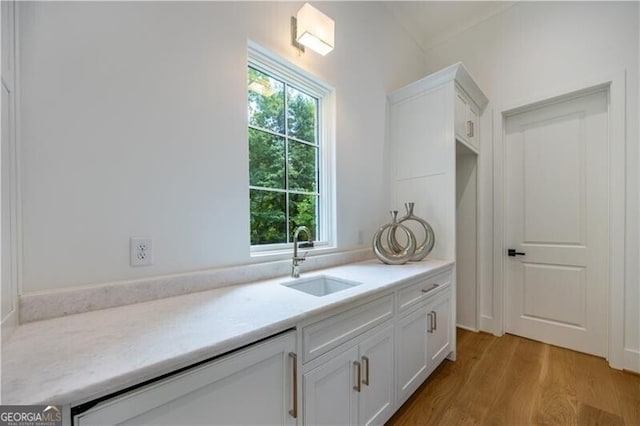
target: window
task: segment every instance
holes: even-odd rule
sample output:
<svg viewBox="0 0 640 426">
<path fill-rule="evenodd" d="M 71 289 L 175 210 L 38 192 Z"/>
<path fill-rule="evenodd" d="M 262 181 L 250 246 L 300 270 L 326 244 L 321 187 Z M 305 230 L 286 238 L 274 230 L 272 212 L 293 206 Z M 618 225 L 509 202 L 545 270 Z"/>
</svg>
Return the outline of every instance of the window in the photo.
<svg viewBox="0 0 640 426">
<path fill-rule="evenodd" d="M 332 154 L 330 121 L 331 93 L 329 88 L 312 77 L 288 64 L 278 60 L 258 47 L 250 46 L 247 73 L 248 95 L 248 124 L 250 207 L 250 238 L 253 251 L 260 251 L 285 248 L 292 240 L 295 227 L 305 225 L 311 230 L 314 240 L 321 244 L 330 244 L 333 234 L 332 193 Z"/>
</svg>

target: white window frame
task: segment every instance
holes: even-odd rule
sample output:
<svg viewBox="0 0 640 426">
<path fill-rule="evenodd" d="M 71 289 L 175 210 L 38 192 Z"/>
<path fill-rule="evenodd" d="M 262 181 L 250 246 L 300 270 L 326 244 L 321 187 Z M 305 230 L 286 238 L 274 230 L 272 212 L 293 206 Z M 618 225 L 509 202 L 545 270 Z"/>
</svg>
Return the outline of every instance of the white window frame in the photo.
<svg viewBox="0 0 640 426">
<path fill-rule="evenodd" d="M 330 86 L 313 75 L 290 63 L 253 42 L 249 41 L 247 67 L 250 66 L 280 79 L 318 99 L 317 115 L 319 156 L 318 167 L 319 176 L 318 181 L 319 189 L 318 228 L 320 232 L 315 236 L 314 249 L 305 249 L 311 253 L 335 248 L 336 234 L 335 181 L 335 90 Z M 251 257 L 283 254 L 289 254 L 293 247 L 292 243 L 250 245 Z M 246 128 L 247 134 L 246 141 L 248 141 L 248 116 Z M 245 106 L 249 103 L 247 98 Z"/>
</svg>

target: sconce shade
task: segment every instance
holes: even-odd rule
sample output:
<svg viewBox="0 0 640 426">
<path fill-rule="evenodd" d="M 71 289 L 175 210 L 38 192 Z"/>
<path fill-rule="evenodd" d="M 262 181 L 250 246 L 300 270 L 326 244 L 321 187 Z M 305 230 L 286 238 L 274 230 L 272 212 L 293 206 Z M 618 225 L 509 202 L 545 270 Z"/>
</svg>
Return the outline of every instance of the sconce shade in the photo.
<svg viewBox="0 0 640 426">
<path fill-rule="evenodd" d="M 335 24 L 333 20 L 306 2 L 305 5 L 297 12 L 297 33 L 296 40 L 301 44 L 315 51 L 323 56 L 333 50 L 334 46 L 334 36 Z"/>
</svg>

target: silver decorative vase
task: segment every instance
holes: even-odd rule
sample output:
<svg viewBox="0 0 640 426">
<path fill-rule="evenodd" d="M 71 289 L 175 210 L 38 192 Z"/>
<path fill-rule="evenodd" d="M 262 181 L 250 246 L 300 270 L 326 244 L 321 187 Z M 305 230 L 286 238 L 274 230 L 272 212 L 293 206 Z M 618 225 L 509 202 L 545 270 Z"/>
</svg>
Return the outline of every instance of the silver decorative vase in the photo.
<svg viewBox="0 0 640 426">
<path fill-rule="evenodd" d="M 432 250 L 435 244 L 435 235 L 433 229 L 427 221 L 419 217 L 414 214 L 414 207 L 415 203 L 412 202 L 404 203 L 406 211 L 406 215 L 401 218 L 398 222 L 398 224 L 402 224 L 408 221 L 414 221 L 419 223 L 424 228 L 425 234 L 425 239 L 417 246 L 413 255 L 410 259 L 412 261 L 419 261 L 425 258 Z M 397 240 L 395 232 L 390 232 L 388 235 L 388 245 L 394 252 L 398 253 L 402 251 L 403 247 Z"/>
<path fill-rule="evenodd" d="M 392 221 L 378 229 L 374 235 L 372 243 L 374 252 L 378 259 L 387 264 L 394 265 L 400 265 L 405 263 L 411 259 L 415 254 L 416 246 L 416 240 L 414 235 L 408 228 L 397 221 L 397 210 L 391 211 Z M 404 247 L 396 241 L 397 245 L 394 247 L 384 247 L 383 240 L 389 241 L 389 235 L 393 234 L 395 240 L 395 233 L 399 230 L 403 231 L 406 235 L 407 243 Z"/>
</svg>

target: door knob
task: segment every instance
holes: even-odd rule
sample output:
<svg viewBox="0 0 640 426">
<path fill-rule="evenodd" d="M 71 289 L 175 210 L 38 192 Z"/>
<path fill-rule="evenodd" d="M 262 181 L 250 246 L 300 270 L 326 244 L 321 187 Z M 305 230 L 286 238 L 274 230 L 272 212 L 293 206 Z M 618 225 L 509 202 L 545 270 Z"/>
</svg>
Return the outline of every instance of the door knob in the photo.
<svg viewBox="0 0 640 426">
<path fill-rule="evenodd" d="M 521 252 L 517 252 L 516 249 L 508 249 L 508 256 L 515 257 L 517 255 L 521 255 L 523 256 L 527 253 Z"/>
</svg>

